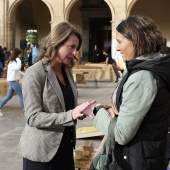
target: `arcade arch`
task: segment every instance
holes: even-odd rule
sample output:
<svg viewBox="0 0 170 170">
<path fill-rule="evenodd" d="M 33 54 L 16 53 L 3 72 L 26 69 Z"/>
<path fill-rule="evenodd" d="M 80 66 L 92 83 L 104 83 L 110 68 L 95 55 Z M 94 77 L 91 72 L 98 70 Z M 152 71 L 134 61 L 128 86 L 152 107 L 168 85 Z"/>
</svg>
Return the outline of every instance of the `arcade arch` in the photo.
<svg viewBox="0 0 170 170">
<path fill-rule="evenodd" d="M 165 0 L 154 2 L 154 0 L 149 1 L 145 0 L 128 0 L 124 1 L 102 0 L 77 0 L 63 1 L 63 3 L 56 1 L 53 6 L 53 0 L 14 0 L 14 1 L 6 12 L 5 19 L 5 24 L 4 28 L 5 32 L 4 36 L 6 46 L 10 49 L 17 46 L 18 48 L 20 45 L 20 40 L 25 38 L 26 31 L 29 29 L 37 29 L 39 39 L 47 35 L 51 29 L 56 23 L 64 20 L 72 22 L 80 26 L 83 38 L 83 42 L 81 50 L 83 59 L 83 61 L 89 61 L 90 53 L 95 43 L 102 49 L 106 47 L 109 43 L 115 36 L 115 28 L 120 21 L 131 15 L 138 14 L 142 14 L 147 15 L 154 19 L 159 26 L 164 35 L 167 40 L 167 45 L 170 46 L 170 18 L 167 17 L 170 4 L 170 0 Z M 58 4 L 63 5 L 61 10 L 56 13 L 55 9 Z"/>
<path fill-rule="evenodd" d="M 20 47 L 20 43 L 22 39 L 25 39 L 27 30 L 30 29 L 36 29 L 38 32 L 38 38 L 40 39 L 47 35 L 50 32 L 51 28 L 50 22 L 52 17 L 51 16 L 52 13 L 53 15 L 53 11 L 49 4 L 45 4 L 46 2 L 45 0 L 43 1 L 39 0 L 35 1 L 33 0 L 27 0 L 21 1 L 23 0 L 18 0 L 13 3 L 9 9 L 8 13 L 7 22 L 7 31 L 6 35 L 7 41 L 7 45 L 8 49 L 11 49 L 15 47 Z M 43 13 L 41 12 L 39 11 L 43 11 Z"/>
</svg>

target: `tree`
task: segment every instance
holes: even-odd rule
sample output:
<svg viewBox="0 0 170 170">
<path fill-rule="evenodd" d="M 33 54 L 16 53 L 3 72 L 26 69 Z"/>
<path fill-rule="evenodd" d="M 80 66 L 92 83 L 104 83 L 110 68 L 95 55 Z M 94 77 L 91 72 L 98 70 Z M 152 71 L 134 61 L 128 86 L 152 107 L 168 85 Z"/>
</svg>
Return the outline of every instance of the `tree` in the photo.
<svg viewBox="0 0 170 170">
<path fill-rule="evenodd" d="M 37 30 L 34 30 L 30 29 L 32 30 L 27 30 L 26 37 L 27 45 L 31 44 L 32 43 L 36 43 L 34 44 L 38 45 Z"/>
</svg>

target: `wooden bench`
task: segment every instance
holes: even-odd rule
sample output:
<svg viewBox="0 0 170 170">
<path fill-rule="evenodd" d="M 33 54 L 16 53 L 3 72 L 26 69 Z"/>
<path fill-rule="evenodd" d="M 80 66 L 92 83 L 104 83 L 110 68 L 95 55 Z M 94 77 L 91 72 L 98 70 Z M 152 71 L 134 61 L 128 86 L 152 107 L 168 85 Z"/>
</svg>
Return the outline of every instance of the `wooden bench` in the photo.
<svg viewBox="0 0 170 170">
<path fill-rule="evenodd" d="M 88 69 L 86 70 L 93 69 L 97 69 L 101 70 L 101 67 L 99 66 L 83 65 L 79 64 L 81 65 L 74 65 L 74 68 L 79 69 Z M 98 87 L 97 80 L 98 79 L 94 79 L 94 87 Z M 87 73 L 86 72 L 86 71 L 82 71 L 86 74 L 89 74 Z M 77 72 L 79 72 L 78 70 Z M 81 72 L 81 71 L 80 70 L 80 72 Z M 89 71 L 87 71 L 87 72 L 88 72 Z"/>
<path fill-rule="evenodd" d="M 83 69 L 101 69 L 101 67 L 96 66 L 92 66 L 88 65 L 90 66 L 86 65 L 74 65 L 74 68 Z"/>
<path fill-rule="evenodd" d="M 78 84 L 86 84 L 86 80 L 85 79 L 84 74 L 88 74 L 88 72 L 87 71 L 83 71 L 73 70 L 73 76 L 75 76 L 75 83 Z"/>
<path fill-rule="evenodd" d="M 83 71 L 73 70 L 73 78 L 75 74 L 74 82 L 75 81 L 77 87 L 77 84 L 86 84 L 86 80 L 85 79 L 84 74 L 88 74 L 88 72 L 87 71 Z M 78 96 L 78 92 L 77 90 L 77 94 Z"/>
<path fill-rule="evenodd" d="M 73 74 L 77 75 L 81 75 L 88 74 L 88 71 L 85 71 L 73 70 Z"/>
</svg>

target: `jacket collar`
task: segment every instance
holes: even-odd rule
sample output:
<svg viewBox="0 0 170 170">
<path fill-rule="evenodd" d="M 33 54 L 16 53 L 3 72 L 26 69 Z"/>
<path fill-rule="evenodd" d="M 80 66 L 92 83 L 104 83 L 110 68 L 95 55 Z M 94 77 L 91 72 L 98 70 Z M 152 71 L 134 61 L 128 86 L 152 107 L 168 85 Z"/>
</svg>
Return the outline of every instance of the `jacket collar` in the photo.
<svg viewBox="0 0 170 170">
<path fill-rule="evenodd" d="M 60 87 L 60 85 L 52 68 L 50 64 L 47 63 L 45 64 L 42 63 L 47 76 L 47 78 L 53 89 L 55 93 L 59 99 L 61 103 L 64 110 L 65 110 L 65 106 L 64 97 L 62 91 Z M 75 106 L 77 105 L 77 93 L 73 78 L 71 74 L 71 71 L 69 69 L 65 68 L 65 70 L 68 80 L 70 84 L 71 88 L 72 89 L 74 98 Z"/>
</svg>

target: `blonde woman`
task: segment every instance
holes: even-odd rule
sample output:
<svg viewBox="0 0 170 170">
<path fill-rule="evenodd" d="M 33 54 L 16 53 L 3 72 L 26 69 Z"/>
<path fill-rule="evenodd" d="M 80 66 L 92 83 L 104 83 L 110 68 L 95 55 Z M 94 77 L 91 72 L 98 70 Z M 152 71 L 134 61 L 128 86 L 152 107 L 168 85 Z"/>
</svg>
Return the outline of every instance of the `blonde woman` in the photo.
<svg viewBox="0 0 170 170">
<path fill-rule="evenodd" d="M 76 86 L 74 82 L 71 69 L 74 63 L 74 58 L 76 51 L 80 48 L 82 40 L 78 27 L 68 22 L 62 22 L 57 25 L 54 28 L 40 46 L 40 56 L 38 62 L 26 70 L 23 81 L 23 94 L 25 106 L 25 113 L 27 122 L 21 138 L 19 146 L 23 159 L 23 170 L 54 170 L 58 169 L 65 170 L 74 170 L 73 150 L 75 146 L 75 126 L 78 118 L 83 118 L 86 113 L 92 114 L 93 107 L 90 102 L 86 102 L 78 106 L 77 105 L 77 93 Z"/>
</svg>

